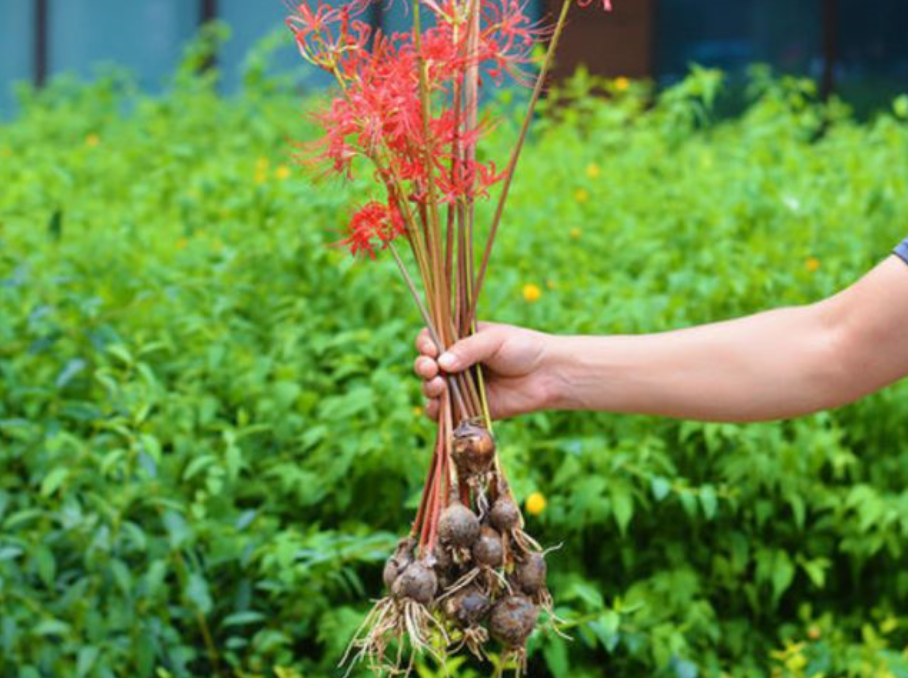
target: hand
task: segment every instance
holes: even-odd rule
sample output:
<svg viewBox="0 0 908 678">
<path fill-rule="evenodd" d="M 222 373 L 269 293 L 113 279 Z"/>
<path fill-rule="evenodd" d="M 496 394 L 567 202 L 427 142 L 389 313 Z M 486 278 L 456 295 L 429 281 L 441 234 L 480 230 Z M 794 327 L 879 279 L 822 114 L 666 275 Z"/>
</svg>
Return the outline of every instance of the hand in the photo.
<svg viewBox="0 0 908 678">
<path fill-rule="evenodd" d="M 434 343 L 425 329 L 417 336 L 416 345 L 420 354 L 415 363 L 415 373 L 424 380 L 423 391 L 427 398 L 426 414 L 435 420 L 438 416 L 439 400 L 447 388 L 443 373 L 459 373 L 478 363 L 484 365 L 483 373 L 488 392 L 491 414 L 494 419 L 506 418 L 544 408 L 550 401 L 554 379 L 546 368 L 546 359 L 551 337 L 535 331 L 508 325 L 481 323 L 476 334 L 454 344 L 440 358 Z"/>
</svg>

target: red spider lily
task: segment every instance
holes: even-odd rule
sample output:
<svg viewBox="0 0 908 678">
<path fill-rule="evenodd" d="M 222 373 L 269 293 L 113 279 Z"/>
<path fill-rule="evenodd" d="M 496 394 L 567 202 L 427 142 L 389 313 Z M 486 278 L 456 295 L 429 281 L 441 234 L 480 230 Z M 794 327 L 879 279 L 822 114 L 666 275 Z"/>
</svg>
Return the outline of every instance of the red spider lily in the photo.
<svg viewBox="0 0 908 678">
<path fill-rule="evenodd" d="M 496 83 L 508 76 L 521 83 L 527 80 L 521 68 L 530 61 L 533 45 L 554 32 L 530 21 L 524 0 L 418 0 L 434 17 L 434 27 L 386 35 L 358 19 L 370 0 L 360 0 L 333 8 L 323 0 L 313 0 L 297 5 L 287 22 L 305 59 L 335 75 L 341 90 L 328 106 L 314 115 L 325 133 L 309 159 L 327 172 L 350 176 L 354 160 L 360 156 L 376 164 L 381 184 L 405 200 L 423 204 L 417 215 L 431 214 L 424 205 L 434 199 L 436 205 L 450 205 L 488 195 L 488 189 L 506 175 L 497 172 L 493 163 L 477 163 L 473 150 L 487 128 L 469 123 L 461 105 L 453 102 L 462 96 L 470 71 L 481 81 L 480 71 Z M 355 231 L 350 244 L 363 240 Z M 367 247 L 355 246 L 352 250 L 374 252 Z M 594 0 L 577 0 L 584 7 Z M 610 0 L 601 0 L 609 10 Z"/>
<path fill-rule="evenodd" d="M 521 66 L 529 62 L 533 47 L 540 41 L 549 35 L 549 30 L 533 23 L 526 15 L 526 2 L 522 6 L 518 0 L 502 0 L 497 3 L 489 2 L 483 4 L 482 11 L 483 26 L 480 33 L 477 59 L 483 64 L 488 75 L 497 83 L 501 83 L 506 73 L 520 84 L 527 85 L 531 84 L 520 70 Z"/>
<path fill-rule="evenodd" d="M 353 256 L 363 252 L 371 258 L 375 259 L 375 249 L 378 245 L 383 249 L 396 238 L 405 234 L 405 227 L 404 222 L 398 210 L 376 201 L 371 201 L 354 214 L 349 224 L 348 237 L 338 243 L 349 248 Z"/>
<path fill-rule="evenodd" d="M 294 7 L 292 13 L 285 22 L 293 33 L 298 48 L 304 59 L 317 66 L 337 75 L 352 75 L 355 71 L 355 60 L 361 57 L 372 34 L 371 25 L 356 18 L 366 9 L 364 4 L 351 3 L 335 9 L 320 0 L 316 0 L 314 11 L 306 1 Z"/>
</svg>

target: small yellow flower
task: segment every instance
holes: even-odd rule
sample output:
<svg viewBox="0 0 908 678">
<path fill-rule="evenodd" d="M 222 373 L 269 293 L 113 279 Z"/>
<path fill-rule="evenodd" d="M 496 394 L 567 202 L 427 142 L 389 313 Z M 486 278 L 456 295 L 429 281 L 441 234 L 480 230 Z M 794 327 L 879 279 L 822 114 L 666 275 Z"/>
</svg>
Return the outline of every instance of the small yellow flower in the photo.
<svg viewBox="0 0 908 678">
<path fill-rule="evenodd" d="M 818 258 L 813 257 L 809 257 L 805 263 L 805 267 L 809 272 L 813 273 L 819 270 L 821 264 Z"/>
<path fill-rule="evenodd" d="M 276 169 L 275 174 L 276 178 L 281 181 L 285 181 L 291 176 L 291 172 L 289 168 L 285 165 L 281 165 Z"/>
<path fill-rule="evenodd" d="M 580 239 L 582 233 L 581 228 L 575 227 L 570 229 L 569 234 L 570 238 L 575 240 Z"/>
<path fill-rule="evenodd" d="M 615 88 L 619 91 L 624 91 L 628 89 L 630 85 L 630 80 L 626 77 L 621 76 L 615 79 L 614 84 Z"/>
<path fill-rule="evenodd" d="M 177 241 L 176 245 L 177 249 L 181 250 L 186 248 L 188 244 L 188 242 L 187 238 L 183 237 L 182 237 Z"/>
<path fill-rule="evenodd" d="M 588 202 L 590 198 L 589 192 L 585 188 L 580 188 L 575 191 L 574 196 L 575 200 L 580 204 L 584 204 Z"/>
<path fill-rule="evenodd" d="M 537 516 L 543 513 L 547 505 L 547 501 L 544 495 L 539 492 L 534 492 L 528 496 L 525 503 L 526 511 L 531 515 Z"/>
<path fill-rule="evenodd" d="M 86 138 L 86 145 L 90 147 L 95 147 L 100 143 L 100 139 L 97 134 L 91 133 Z"/>
<path fill-rule="evenodd" d="M 589 179 L 594 180 L 599 178 L 601 174 L 601 169 L 599 165 L 595 163 L 588 163 L 586 170 L 586 174 Z"/>
<path fill-rule="evenodd" d="M 414 416 L 419 417 L 423 415 L 424 411 L 422 407 L 416 406 L 417 407 L 413 407 L 413 412 Z"/>
<path fill-rule="evenodd" d="M 268 172 L 270 163 L 268 159 L 269 158 L 261 157 L 257 159 L 255 166 L 255 172 L 254 176 L 255 182 L 260 184 L 265 182 L 268 177 Z"/>
<path fill-rule="evenodd" d="M 532 303 L 537 302 L 540 298 L 542 294 L 542 291 L 538 285 L 531 283 L 524 285 L 522 292 L 525 301 Z"/>
</svg>

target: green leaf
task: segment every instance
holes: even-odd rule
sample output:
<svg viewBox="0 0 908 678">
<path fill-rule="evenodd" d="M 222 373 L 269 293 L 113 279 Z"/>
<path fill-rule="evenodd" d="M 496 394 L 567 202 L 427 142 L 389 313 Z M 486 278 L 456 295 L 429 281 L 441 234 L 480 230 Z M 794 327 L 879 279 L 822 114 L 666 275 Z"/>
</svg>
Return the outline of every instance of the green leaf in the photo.
<svg viewBox="0 0 908 678">
<path fill-rule="evenodd" d="M 129 569 L 123 561 L 115 558 L 110 561 L 111 572 L 114 580 L 123 594 L 128 597 L 131 595 L 132 587 L 132 577 Z"/>
<path fill-rule="evenodd" d="M 908 95 L 902 94 L 895 99 L 893 103 L 893 110 L 896 116 L 903 119 L 908 118 Z"/>
<path fill-rule="evenodd" d="M 52 552 L 46 545 L 40 545 L 34 549 L 33 556 L 41 582 L 50 589 L 54 585 L 56 576 L 56 562 Z"/>
<path fill-rule="evenodd" d="M 620 638 L 619 630 L 620 626 L 620 615 L 616 612 L 612 610 L 608 610 L 602 614 L 600 618 L 590 623 L 590 627 L 594 632 L 605 649 L 610 653 L 614 652 L 618 645 Z"/>
<path fill-rule="evenodd" d="M 207 581 L 201 573 L 194 572 L 189 575 L 185 591 L 187 599 L 203 614 L 208 614 L 211 610 L 213 605 L 209 590 Z"/>
<path fill-rule="evenodd" d="M 629 488 L 622 486 L 618 486 L 612 489 L 611 497 L 614 516 L 619 529 L 622 535 L 626 534 L 628 526 L 632 518 L 634 510 L 634 506 L 633 497 Z"/>
<path fill-rule="evenodd" d="M 810 560 L 802 560 L 800 564 L 802 568 L 815 587 L 822 589 L 825 586 L 826 572 L 831 566 L 831 560 L 822 557 Z"/>
<path fill-rule="evenodd" d="M 192 536 L 192 532 L 182 515 L 175 511 L 169 510 L 164 513 L 163 517 L 163 521 L 167 531 L 170 544 L 172 548 L 177 549 L 186 543 Z"/>
<path fill-rule="evenodd" d="M 671 491 L 671 482 L 666 478 L 659 476 L 651 478 L 651 491 L 656 501 L 661 501 L 669 495 Z"/>
<path fill-rule="evenodd" d="M 543 652 L 547 667 L 555 678 L 566 678 L 571 675 L 569 657 L 566 643 L 562 638 L 555 637 L 544 645 Z"/>
<path fill-rule="evenodd" d="M 99 649 L 91 645 L 87 645 L 80 648 L 77 655 L 77 675 L 81 678 L 88 675 L 97 660 L 99 653 Z"/>
<path fill-rule="evenodd" d="M 199 473 L 216 462 L 217 458 L 213 455 L 200 455 L 200 456 L 193 458 L 187 466 L 183 474 L 183 481 L 188 482 Z"/>
<path fill-rule="evenodd" d="M 164 583 L 168 570 L 168 566 L 166 562 L 162 560 L 156 560 L 152 562 L 144 576 L 144 584 L 147 597 L 153 598 L 163 591 Z"/>
<path fill-rule="evenodd" d="M 705 516 L 707 520 L 712 520 L 716 514 L 718 502 L 715 490 L 712 486 L 707 484 L 700 488 L 699 493 L 700 502 Z"/>
<path fill-rule="evenodd" d="M 45 619 L 37 623 L 31 630 L 32 634 L 39 636 L 64 636 L 68 634 L 70 630 L 70 625 L 62 621 L 55 619 Z"/>
<path fill-rule="evenodd" d="M 773 599 L 776 603 L 788 589 L 793 581 L 795 574 L 795 567 L 787 553 L 783 551 L 776 551 L 772 578 L 773 594 Z"/>
<path fill-rule="evenodd" d="M 61 466 L 53 469 L 46 475 L 42 481 L 40 489 L 40 494 L 45 497 L 49 497 L 55 493 L 63 484 L 69 476 L 69 469 Z"/>
<path fill-rule="evenodd" d="M 237 626 L 256 623 L 264 621 L 267 618 L 262 613 L 250 610 L 234 613 L 226 617 L 222 623 L 224 627 Z"/>
<path fill-rule="evenodd" d="M 13 560 L 19 557 L 23 552 L 21 548 L 14 546 L 5 546 L 0 548 L 0 562 L 7 560 Z"/>
<path fill-rule="evenodd" d="M 121 361 L 126 366 L 132 365 L 134 361 L 133 357 L 126 347 L 120 344 L 111 345 L 106 348 L 107 352 Z"/>
</svg>

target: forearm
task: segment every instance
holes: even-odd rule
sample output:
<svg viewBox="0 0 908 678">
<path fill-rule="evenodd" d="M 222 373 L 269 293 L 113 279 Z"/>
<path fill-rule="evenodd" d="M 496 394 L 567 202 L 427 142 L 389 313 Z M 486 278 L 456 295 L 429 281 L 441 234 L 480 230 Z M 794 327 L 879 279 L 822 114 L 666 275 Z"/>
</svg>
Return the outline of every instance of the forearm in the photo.
<svg viewBox="0 0 908 678">
<path fill-rule="evenodd" d="M 840 351 L 834 316 L 825 304 L 778 310 L 741 319 L 661 334 L 634 336 L 552 338 L 547 354 L 552 382 L 550 407 L 561 409 L 584 409 L 646 414 L 714 421 L 754 421 L 794 417 L 837 405 L 848 398 L 844 368 L 838 358 Z"/>
<path fill-rule="evenodd" d="M 908 266 L 893 255 L 854 284 L 833 297 L 813 305 L 773 311 L 731 321 L 660 334 L 606 337 L 559 337 L 505 325 L 486 325 L 476 334 L 457 343 L 435 361 L 431 359 L 434 346 L 423 347 L 417 372 L 428 381 L 425 387 L 427 397 L 437 400 L 445 389 L 438 367 L 453 374 L 480 362 L 485 365 L 493 414 L 505 417 L 542 409 L 583 409 L 646 414 L 715 421 L 753 421 L 789 418 L 843 405 L 882 388 L 908 374 Z"/>
</svg>

